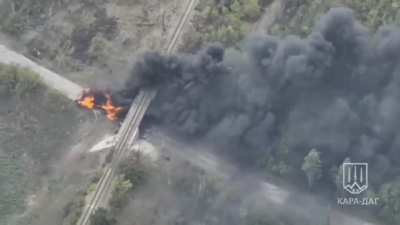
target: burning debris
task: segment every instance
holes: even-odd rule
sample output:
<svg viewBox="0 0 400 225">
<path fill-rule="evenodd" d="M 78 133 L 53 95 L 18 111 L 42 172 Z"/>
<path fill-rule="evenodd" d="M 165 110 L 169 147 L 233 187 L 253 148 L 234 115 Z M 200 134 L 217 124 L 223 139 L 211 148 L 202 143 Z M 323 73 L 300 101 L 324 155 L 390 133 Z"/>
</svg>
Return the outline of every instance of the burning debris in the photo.
<svg viewBox="0 0 400 225">
<path fill-rule="evenodd" d="M 79 106 L 80 106 L 87 109 L 94 110 L 99 109 L 97 110 L 102 110 L 106 115 L 109 120 L 114 121 L 118 120 L 123 115 L 126 110 L 125 108 L 119 105 L 114 103 L 113 99 L 111 94 L 105 91 L 101 91 L 89 89 L 85 89 L 81 96 L 76 100 Z"/>
</svg>

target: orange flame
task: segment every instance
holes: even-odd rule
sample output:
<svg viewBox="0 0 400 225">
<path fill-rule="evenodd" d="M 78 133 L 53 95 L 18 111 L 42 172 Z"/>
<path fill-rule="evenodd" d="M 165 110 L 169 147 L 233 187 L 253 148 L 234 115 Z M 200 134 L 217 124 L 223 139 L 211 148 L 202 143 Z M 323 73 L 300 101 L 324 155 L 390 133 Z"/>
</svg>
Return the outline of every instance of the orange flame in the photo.
<svg viewBox="0 0 400 225">
<path fill-rule="evenodd" d="M 95 105 L 95 100 L 94 96 L 86 96 L 81 99 L 77 100 L 78 104 L 83 107 L 86 108 L 90 109 L 94 109 Z"/>
<path fill-rule="evenodd" d="M 91 110 L 96 109 L 100 109 L 104 111 L 106 115 L 109 120 L 114 121 L 118 119 L 119 118 L 119 114 L 124 110 L 124 108 L 119 106 L 114 105 L 111 95 L 106 93 L 100 92 L 96 92 L 89 89 L 86 89 L 82 94 L 76 101 L 78 104 L 80 106 Z M 106 101 L 101 103 L 98 103 L 98 98 L 102 98 Z"/>
<path fill-rule="evenodd" d="M 123 109 L 122 107 L 118 107 L 113 105 L 111 97 L 109 94 L 105 94 L 105 95 L 107 99 L 106 104 L 100 106 L 106 112 L 107 118 L 113 121 L 117 120 L 119 114 Z"/>
</svg>

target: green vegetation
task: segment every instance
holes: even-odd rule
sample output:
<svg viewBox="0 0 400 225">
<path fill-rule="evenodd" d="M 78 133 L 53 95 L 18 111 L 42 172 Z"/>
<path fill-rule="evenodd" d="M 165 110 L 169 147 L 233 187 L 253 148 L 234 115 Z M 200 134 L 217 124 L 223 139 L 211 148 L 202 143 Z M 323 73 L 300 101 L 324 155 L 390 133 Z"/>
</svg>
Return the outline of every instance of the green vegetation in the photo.
<svg viewBox="0 0 400 225">
<path fill-rule="evenodd" d="M 95 64 L 102 69 L 109 69 L 111 61 L 119 59 L 120 52 L 111 53 L 115 48 L 114 43 L 110 43 L 119 33 L 117 18 L 108 17 L 106 11 L 103 6 L 106 1 L 97 1 L 87 0 L 83 1 L 75 0 L 70 1 L 58 0 L 2 0 L 0 3 L 0 32 L 4 33 L 27 47 L 27 53 L 36 58 L 50 63 L 59 70 L 71 72 L 75 72 L 85 70 L 86 66 Z M 28 38 L 26 34 L 31 31 L 35 31 Z M 74 4 L 74 9 L 68 8 Z M 40 27 L 40 32 L 36 32 L 38 27 Z M 69 13 L 65 13 L 67 8 Z M 118 57 L 109 57 L 118 55 Z"/>
<path fill-rule="evenodd" d="M 121 176 L 117 177 L 113 184 L 114 188 L 111 199 L 110 200 L 110 205 L 113 209 L 114 210 L 118 210 L 120 209 L 127 203 L 128 199 L 128 195 L 131 190 L 132 190 L 133 186 L 130 180 L 124 179 L 124 176 Z"/>
<path fill-rule="evenodd" d="M 113 225 L 117 222 L 106 209 L 102 208 L 100 208 L 96 210 L 96 211 L 91 217 L 90 221 L 90 225 Z"/>
<path fill-rule="evenodd" d="M 272 173 L 279 176 L 286 177 L 292 174 L 293 172 L 293 168 L 290 164 L 289 159 L 289 149 L 286 138 L 284 137 L 280 143 L 280 144 L 276 152 L 274 152 L 265 159 L 260 162 L 259 167 L 264 168 L 266 168 L 266 172 L 268 173 Z"/>
<path fill-rule="evenodd" d="M 83 190 L 76 195 L 76 196 L 75 195 L 73 200 L 72 200 L 64 207 L 63 212 L 63 219 L 64 223 L 62 224 L 70 225 L 76 225 L 82 213 L 83 209 L 85 205 L 85 198 L 86 194 Z"/>
<path fill-rule="evenodd" d="M 98 171 L 100 172 L 95 173 L 93 177 L 91 179 L 85 190 L 81 190 L 77 192 L 74 196 L 72 200 L 71 200 L 64 206 L 63 211 L 63 225 L 76 225 L 82 213 L 85 206 L 85 201 L 86 197 L 94 193 L 95 189 L 96 191 L 97 184 L 101 177 L 102 173 L 102 171 Z"/>
<path fill-rule="evenodd" d="M 122 161 L 119 167 L 119 173 L 123 175 L 125 179 L 126 179 L 134 186 L 132 187 L 136 187 L 144 183 L 149 175 L 149 169 L 147 165 L 145 165 L 145 160 L 141 154 L 139 153 L 133 153 L 131 156 Z"/>
<path fill-rule="evenodd" d="M 28 69 L 15 66 L 6 65 L 4 64 L 0 64 L 0 90 L 2 94 L 15 95 L 19 97 L 24 97 L 30 94 L 42 85 L 39 76 L 30 70 Z"/>
<path fill-rule="evenodd" d="M 1 145 L 0 154 L 0 217 L 3 219 L 10 215 L 23 209 L 24 199 L 28 180 L 25 176 L 26 171 L 23 168 L 24 161 L 17 152 L 4 152 L 6 146 Z M 20 68 L 19 67 L 0 64 L 0 96 L 15 96 L 18 98 L 24 98 L 40 86 L 40 83 L 38 75 L 26 69 Z M 10 132 L 9 127 L 4 124 L 0 124 L 0 144 L 3 141 L 7 141 L 7 137 L 10 136 Z M 0 117 L 0 120 L 4 117 Z M 0 224 L 3 222 L 0 220 Z"/>
<path fill-rule="evenodd" d="M 310 33 L 316 21 L 332 7 L 339 6 L 346 6 L 354 10 L 357 18 L 365 25 L 374 31 L 378 29 L 381 25 L 390 24 L 399 24 L 400 20 L 400 0 L 337 0 L 333 1 L 329 0 L 298 0 L 294 1 L 288 1 L 284 15 L 273 27 L 271 33 L 281 35 L 295 34 L 304 36 Z"/>
<path fill-rule="evenodd" d="M 140 153 L 134 153 L 123 160 L 120 165 L 118 169 L 119 175 L 114 182 L 114 187 L 112 195 L 110 200 L 111 212 L 115 213 L 124 207 L 128 201 L 130 196 L 136 189 L 142 185 L 144 185 L 149 175 L 149 169 Z"/>
<path fill-rule="evenodd" d="M 303 166 L 302 164 L 302 169 L 305 173 L 307 178 L 308 184 L 310 188 L 314 185 L 314 183 L 320 179 L 322 175 L 322 165 L 320 157 L 320 154 L 316 149 L 312 149 L 304 159 Z"/>
<path fill-rule="evenodd" d="M 61 136 L 72 133 L 72 130 L 68 131 L 57 128 L 67 121 L 59 119 L 63 118 L 67 118 L 71 121 L 77 121 L 72 112 L 75 108 L 74 104 L 56 91 L 46 88 L 40 80 L 39 76 L 30 70 L 25 68 L 21 68 L 17 66 L 0 64 L 0 91 L 4 101 L 9 103 L 10 107 L 8 115 L 4 115 L 4 117 L 10 117 L 8 126 L 5 126 L 11 130 L 2 129 L 0 133 L 7 142 L 2 145 L 3 149 L 8 153 L 19 154 L 26 151 L 25 147 L 30 145 L 31 149 L 27 153 L 32 157 L 43 163 L 48 162 L 48 158 L 52 156 L 42 149 L 54 149 L 56 146 L 52 140 L 56 140 Z M 49 130 L 49 126 L 53 131 L 47 135 L 38 135 L 41 128 L 44 132 Z M 20 147 L 21 153 L 11 144 L 25 144 Z M 23 133 L 23 138 L 16 136 Z M 36 100 L 41 98 L 41 102 Z M 14 116 L 14 120 L 10 119 Z"/>
<path fill-rule="evenodd" d="M 234 45 L 243 38 L 246 32 L 250 31 L 251 27 L 251 23 L 257 20 L 261 14 L 261 10 L 257 0 L 244 1 L 236 0 L 227 5 L 224 5 L 219 7 L 215 7 L 208 9 L 208 19 L 217 22 L 213 26 L 209 28 L 205 34 L 205 39 L 207 42 L 212 41 L 218 41 L 223 43 L 228 46 Z"/>
<path fill-rule="evenodd" d="M 8 33 L 15 36 L 19 36 L 27 30 L 28 28 L 37 26 L 41 22 L 48 18 L 51 8 L 55 7 L 63 1 L 41 0 L 6 0 L 0 2 L 0 27 L 3 32 Z"/>
<path fill-rule="evenodd" d="M 57 160 L 72 135 L 78 120 L 74 104 L 58 93 L 45 87 L 37 74 L 27 69 L 12 65 L 0 64 L 0 102 L 2 106 L 0 110 L 0 218 L 0 224 L 7 224 L 7 220 L 15 214 L 23 211 L 28 195 L 40 187 L 41 177 L 48 174 L 51 163 Z M 49 187 L 50 192 L 53 188 Z M 51 187 L 52 181 L 49 181 Z"/>
<path fill-rule="evenodd" d="M 253 23 L 259 19 L 262 13 L 261 1 L 257 0 L 233 0 L 228 3 L 223 3 L 223 1 L 207 0 L 200 2 L 196 9 L 197 10 L 196 21 L 200 22 L 196 24 L 195 31 L 186 37 L 184 49 L 189 51 L 198 48 L 201 44 L 209 42 L 215 42 L 217 41 L 222 43 L 226 46 L 233 46 L 243 39 L 246 34 L 252 30 Z"/>
</svg>

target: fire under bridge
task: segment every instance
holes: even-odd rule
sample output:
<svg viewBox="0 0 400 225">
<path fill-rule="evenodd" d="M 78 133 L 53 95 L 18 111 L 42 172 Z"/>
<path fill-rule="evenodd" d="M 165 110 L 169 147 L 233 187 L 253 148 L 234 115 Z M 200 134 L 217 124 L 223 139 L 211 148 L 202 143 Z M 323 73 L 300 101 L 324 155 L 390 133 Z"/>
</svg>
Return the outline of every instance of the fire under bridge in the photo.
<svg viewBox="0 0 400 225">
<path fill-rule="evenodd" d="M 153 99 L 157 95 L 157 90 L 151 89 L 142 89 L 136 97 L 129 110 L 128 113 L 123 122 L 114 141 L 114 145 L 111 150 L 112 152 L 112 160 L 105 169 L 103 174 L 96 186 L 96 190 L 89 202 L 84 209 L 82 214 L 76 225 L 86 225 L 90 222 L 90 217 L 99 206 L 107 206 L 107 204 L 112 192 L 112 182 L 115 176 L 116 170 L 121 160 L 125 155 L 128 149 L 130 149 L 136 140 L 138 133 L 138 129 L 148 107 Z M 174 52 L 182 32 L 184 29 L 185 25 L 189 19 L 193 10 L 197 3 L 197 0 L 187 0 L 185 10 L 178 23 L 173 33 L 171 40 L 163 51 L 164 53 L 169 54 Z"/>
</svg>

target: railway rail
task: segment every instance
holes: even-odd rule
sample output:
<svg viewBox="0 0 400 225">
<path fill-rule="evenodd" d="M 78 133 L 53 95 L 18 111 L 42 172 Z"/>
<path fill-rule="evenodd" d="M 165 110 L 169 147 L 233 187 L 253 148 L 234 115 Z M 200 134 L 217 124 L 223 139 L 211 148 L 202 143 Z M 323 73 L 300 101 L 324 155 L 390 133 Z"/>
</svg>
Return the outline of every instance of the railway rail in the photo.
<svg viewBox="0 0 400 225">
<path fill-rule="evenodd" d="M 87 225 L 90 221 L 91 216 L 99 206 L 101 204 L 105 204 L 112 192 L 112 184 L 116 170 L 121 160 L 127 151 L 134 142 L 137 136 L 139 126 L 149 105 L 157 93 L 157 90 L 151 89 L 142 89 L 136 97 L 129 110 L 128 113 L 119 130 L 117 136 L 116 144 L 113 149 L 113 155 L 111 163 L 106 167 L 102 176 L 96 186 L 95 191 L 82 213 L 78 221 L 77 225 Z M 173 53 L 175 51 L 178 41 L 185 26 L 198 0 L 188 0 L 186 5 L 185 10 L 178 23 L 170 41 L 165 49 L 163 49 L 164 53 L 169 54 Z"/>
</svg>

